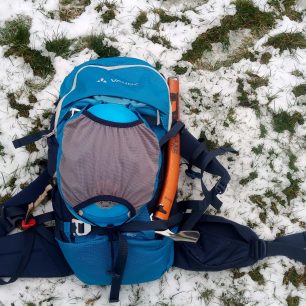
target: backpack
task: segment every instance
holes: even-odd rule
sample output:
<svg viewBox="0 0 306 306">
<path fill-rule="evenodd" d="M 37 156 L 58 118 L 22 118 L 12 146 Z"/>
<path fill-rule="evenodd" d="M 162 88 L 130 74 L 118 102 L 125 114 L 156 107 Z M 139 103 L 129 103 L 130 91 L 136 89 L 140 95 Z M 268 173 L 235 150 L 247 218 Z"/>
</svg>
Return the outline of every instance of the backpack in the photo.
<svg viewBox="0 0 306 306">
<path fill-rule="evenodd" d="M 221 217 L 204 214 L 210 205 L 218 210 L 222 204 L 217 195 L 224 193 L 230 180 L 228 172 L 215 157 L 227 153 L 239 153 L 229 147 L 223 147 L 209 152 L 203 139 L 197 140 L 174 115 L 172 104 L 178 97 L 178 93 L 169 92 L 167 81 L 153 66 L 139 59 L 124 57 L 91 60 L 75 68 L 64 80 L 49 129 L 13 141 L 16 148 L 26 145 L 43 137 L 47 139 L 48 149 L 48 165 L 41 175 L 26 188 L 2 205 L 0 219 L 0 277 L 10 277 L 9 281 L 0 280 L 0 284 L 12 283 L 19 277 L 47 277 L 75 275 L 86 284 L 111 285 L 109 302 L 118 302 L 121 285 L 146 282 L 158 279 L 172 266 L 194 271 L 214 271 L 250 265 L 268 256 L 283 255 L 306 263 L 306 232 L 281 237 L 273 241 L 260 240 L 251 229 Z M 168 177 L 170 141 L 179 135 L 180 145 L 174 148 L 187 162 L 186 175 L 193 179 L 200 178 L 204 199 L 177 201 L 174 190 L 169 216 L 164 218 L 165 208 L 159 200 Z M 51 193 L 53 211 L 45 214 L 33 215 L 34 209 Z M 203 182 L 204 172 L 220 177 L 214 187 L 209 191 Z M 7 235 L 16 227 L 22 230 L 18 233 Z M 192 167 L 197 167 L 200 171 L 195 171 Z M 157 210 L 162 217 L 157 217 Z"/>
</svg>

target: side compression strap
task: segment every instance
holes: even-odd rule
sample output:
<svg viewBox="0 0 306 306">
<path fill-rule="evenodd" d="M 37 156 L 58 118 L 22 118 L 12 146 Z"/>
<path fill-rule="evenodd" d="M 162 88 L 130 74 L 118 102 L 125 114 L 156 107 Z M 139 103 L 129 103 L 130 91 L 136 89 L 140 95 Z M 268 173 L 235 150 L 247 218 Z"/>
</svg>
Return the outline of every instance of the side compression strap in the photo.
<svg viewBox="0 0 306 306">
<path fill-rule="evenodd" d="M 43 130 L 33 134 L 28 135 L 18 139 L 13 140 L 13 144 L 16 149 L 27 145 L 37 141 L 51 133 L 52 131 L 48 129 L 49 130 Z"/>
</svg>

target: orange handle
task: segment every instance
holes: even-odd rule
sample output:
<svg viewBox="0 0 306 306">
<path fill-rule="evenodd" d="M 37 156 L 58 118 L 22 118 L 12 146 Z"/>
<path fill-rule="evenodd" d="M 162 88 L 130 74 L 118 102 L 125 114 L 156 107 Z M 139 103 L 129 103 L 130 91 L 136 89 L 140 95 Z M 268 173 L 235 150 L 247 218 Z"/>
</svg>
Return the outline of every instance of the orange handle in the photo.
<svg viewBox="0 0 306 306">
<path fill-rule="evenodd" d="M 164 183 L 158 203 L 158 210 L 154 214 L 154 218 L 164 220 L 168 220 L 171 210 L 176 194 L 178 185 L 180 168 L 180 135 L 178 134 L 169 140 L 167 150 L 167 161 L 165 177 Z M 179 82 L 178 78 L 168 78 L 168 83 L 170 94 L 171 103 L 172 111 L 172 116 L 173 120 L 179 120 Z"/>
</svg>

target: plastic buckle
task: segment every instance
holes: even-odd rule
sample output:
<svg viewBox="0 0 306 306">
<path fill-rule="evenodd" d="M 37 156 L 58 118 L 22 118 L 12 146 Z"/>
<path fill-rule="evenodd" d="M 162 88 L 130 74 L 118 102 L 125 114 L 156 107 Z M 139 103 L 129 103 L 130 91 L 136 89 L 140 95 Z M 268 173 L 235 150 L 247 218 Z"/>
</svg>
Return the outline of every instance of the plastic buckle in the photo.
<svg viewBox="0 0 306 306">
<path fill-rule="evenodd" d="M 31 218 L 27 220 L 25 219 L 24 218 L 21 222 L 20 227 L 22 230 L 27 230 L 33 227 L 37 224 L 36 220 L 33 218 Z"/>
<path fill-rule="evenodd" d="M 85 236 L 89 234 L 91 231 L 91 225 L 80 220 L 76 219 L 72 219 L 71 222 L 74 226 L 75 227 L 73 233 L 73 235 L 81 236 Z"/>
<path fill-rule="evenodd" d="M 215 189 L 218 194 L 223 194 L 225 192 L 227 185 L 222 183 L 221 180 L 222 179 L 218 180 L 218 181 L 215 186 Z"/>
<path fill-rule="evenodd" d="M 5 212 L 5 208 L 4 205 L 1 205 L 0 210 L 0 220 L 1 224 L 3 219 L 4 222 L 7 221 L 4 226 L 7 233 L 8 233 L 14 229 L 18 226 L 18 222 L 24 218 L 20 216 L 12 217 L 7 217 Z M 10 224 L 7 224 L 8 223 Z"/>
</svg>

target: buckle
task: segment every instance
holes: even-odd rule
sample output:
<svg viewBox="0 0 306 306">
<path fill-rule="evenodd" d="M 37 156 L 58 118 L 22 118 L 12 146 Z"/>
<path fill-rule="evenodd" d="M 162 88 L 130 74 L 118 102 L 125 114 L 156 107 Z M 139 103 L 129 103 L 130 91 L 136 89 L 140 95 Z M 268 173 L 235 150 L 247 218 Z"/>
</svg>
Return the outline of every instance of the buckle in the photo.
<svg viewBox="0 0 306 306">
<path fill-rule="evenodd" d="M 80 220 L 76 219 L 72 219 L 71 222 L 74 226 L 73 232 L 72 230 L 73 235 L 81 236 L 85 236 L 89 234 L 91 231 L 91 225 Z"/>
<path fill-rule="evenodd" d="M 31 218 L 27 220 L 25 219 L 23 219 L 20 224 L 20 228 L 23 230 L 25 230 L 29 229 L 33 227 L 37 224 L 36 219 L 32 218 Z"/>
<path fill-rule="evenodd" d="M 4 205 L 1 205 L 0 210 L 0 223 L 2 223 L 2 226 L 5 227 L 5 231 L 8 233 L 10 232 L 17 227 L 19 222 L 23 219 L 23 216 L 18 216 L 12 217 L 6 216 L 5 208 Z"/>
<path fill-rule="evenodd" d="M 228 184 L 224 184 L 221 182 L 221 178 L 220 181 L 219 179 L 215 186 L 215 189 L 218 194 L 223 194 L 225 192 L 227 185 Z"/>
</svg>

